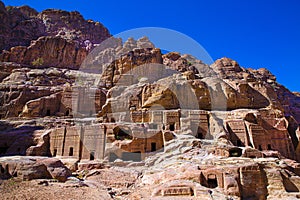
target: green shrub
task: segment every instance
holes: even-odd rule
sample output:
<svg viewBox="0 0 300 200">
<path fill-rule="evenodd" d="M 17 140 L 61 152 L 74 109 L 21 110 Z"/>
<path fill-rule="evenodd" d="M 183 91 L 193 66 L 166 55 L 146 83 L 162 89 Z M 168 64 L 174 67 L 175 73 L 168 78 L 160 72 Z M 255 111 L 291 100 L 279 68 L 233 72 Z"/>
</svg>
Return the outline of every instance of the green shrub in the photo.
<svg viewBox="0 0 300 200">
<path fill-rule="evenodd" d="M 32 65 L 36 67 L 38 66 L 42 66 L 44 63 L 44 62 L 43 58 L 39 58 L 41 57 L 38 58 L 33 61 L 32 60 Z"/>
</svg>

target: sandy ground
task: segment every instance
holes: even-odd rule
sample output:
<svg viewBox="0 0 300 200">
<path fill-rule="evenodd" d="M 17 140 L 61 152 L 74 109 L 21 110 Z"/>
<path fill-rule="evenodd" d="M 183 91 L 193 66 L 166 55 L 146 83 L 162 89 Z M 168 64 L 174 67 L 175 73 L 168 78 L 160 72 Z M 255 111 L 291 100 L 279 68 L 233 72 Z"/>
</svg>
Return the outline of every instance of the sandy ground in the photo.
<svg viewBox="0 0 300 200">
<path fill-rule="evenodd" d="M 132 199 L 130 194 L 134 191 L 135 183 L 138 177 L 138 174 L 131 171 L 121 171 L 113 169 L 104 169 L 100 170 L 93 170 L 87 178 L 83 181 L 73 178 L 64 183 L 60 183 L 55 180 L 42 179 L 29 181 L 21 181 L 20 179 L 14 178 L 7 180 L 0 180 L 0 200 L 41 200 L 39 199 L 48 200 L 68 200 L 87 199 L 92 200 L 121 199 Z"/>
<path fill-rule="evenodd" d="M 112 199 L 108 193 L 108 191 L 103 188 L 80 186 L 76 184 L 61 183 L 53 182 L 50 180 L 39 180 L 25 181 L 21 181 L 14 179 L 9 179 L 11 180 L 1 181 L 0 190 L 0 200 L 41 200 L 39 199 L 47 200 L 54 200 L 87 199 L 96 200 L 102 199 L 100 200 Z"/>
</svg>

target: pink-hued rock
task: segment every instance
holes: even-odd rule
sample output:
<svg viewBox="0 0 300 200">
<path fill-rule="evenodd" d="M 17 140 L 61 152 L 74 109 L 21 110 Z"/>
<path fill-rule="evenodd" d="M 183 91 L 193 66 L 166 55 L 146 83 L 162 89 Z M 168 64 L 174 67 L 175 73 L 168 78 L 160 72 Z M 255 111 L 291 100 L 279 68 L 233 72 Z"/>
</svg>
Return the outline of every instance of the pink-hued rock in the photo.
<svg viewBox="0 0 300 200">
<path fill-rule="evenodd" d="M 40 157 L 24 156 L 14 156 L 10 157 L 0 157 L 0 165 L 5 171 L 6 175 L 11 175 L 9 176 L 14 177 L 21 178 L 22 180 L 45 179 L 56 179 L 61 182 L 65 182 L 70 175 L 71 177 L 71 172 L 68 168 L 63 165 L 61 161 L 55 158 Z"/>
</svg>

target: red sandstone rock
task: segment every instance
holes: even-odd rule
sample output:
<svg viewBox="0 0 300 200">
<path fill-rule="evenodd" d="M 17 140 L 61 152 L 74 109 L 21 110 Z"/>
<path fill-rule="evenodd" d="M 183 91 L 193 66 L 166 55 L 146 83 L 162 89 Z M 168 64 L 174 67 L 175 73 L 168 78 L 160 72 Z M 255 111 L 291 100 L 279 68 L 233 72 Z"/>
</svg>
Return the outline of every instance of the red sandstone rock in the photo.
<svg viewBox="0 0 300 200">
<path fill-rule="evenodd" d="M 299 164 L 291 159 L 300 160 L 299 130 L 300 112 L 300 98 L 298 93 L 293 93 L 276 82 L 276 77 L 266 69 L 245 69 L 235 61 L 228 58 L 221 58 L 209 66 L 191 56 L 173 52 L 164 55 L 145 37 L 136 41 L 131 37 L 123 44 L 121 40 L 113 38 L 103 44 L 97 45 L 110 36 L 109 31 L 99 23 L 84 19 L 78 12 L 71 12 L 49 9 L 39 13 L 27 6 L 6 8 L 0 1 L 0 49 L 4 50 L 0 56 L 0 78 L 0 119 L 6 119 L 0 122 L 0 152 L 1 156 L 14 155 L 21 155 L 62 157 L 73 172 L 77 169 L 86 170 L 80 174 L 89 174 L 89 182 L 80 184 L 93 187 L 99 184 L 115 188 L 110 191 L 111 197 L 122 196 L 132 193 L 130 197 L 148 199 L 152 196 L 181 196 L 186 195 L 197 198 L 222 199 L 231 195 L 237 199 L 296 198 L 300 189 Z M 0 178 L 5 179 L 15 176 L 25 180 L 44 178 L 54 178 L 64 182 L 71 173 L 57 158 L 27 157 L 1 157 L 0 162 Z M 102 168 L 107 161 L 111 162 L 115 167 L 100 170 L 95 173 L 86 173 L 93 168 Z M 143 176 L 136 183 L 139 173 L 134 177 L 127 175 L 140 169 Z M 128 171 L 124 173 L 115 172 L 117 167 Z M 133 187 L 134 191 L 124 191 Z"/>
<path fill-rule="evenodd" d="M 84 41 L 89 40 L 94 44 L 98 44 L 109 37 L 110 37 L 110 33 L 101 23 L 90 20 L 86 20 L 77 12 L 68 12 L 60 10 L 50 9 L 45 10 L 40 13 L 33 9 L 27 6 L 13 7 L 4 7 L 2 2 L 0 6 L 2 16 L 0 19 L 2 28 L 1 30 L 0 37 L 2 38 L 0 46 L 0 50 L 6 49 L 7 51 L 10 47 L 19 46 L 29 46 L 30 42 L 37 39 L 42 36 L 55 36 L 57 35 L 68 40 L 76 40 L 80 46 L 83 46 Z"/>
<path fill-rule="evenodd" d="M 52 178 L 56 179 L 61 182 L 65 182 L 69 176 L 71 176 L 72 173 L 71 172 L 61 161 L 55 158 L 49 158 L 45 159 L 42 159 L 37 161 L 43 164 L 47 167 L 48 172 L 51 174 Z"/>
<path fill-rule="evenodd" d="M 66 40 L 60 37 L 50 36 L 41 37 L 31 43 L 29 47 L 20 46 L 14 47 L 9 51 L 5 51 L 1 54 L 0 59 L 1 61 L 10 62 L 14 62 L 28 65 L 32 65 L 37 67 L 41 67 L 45 66 L 49 67 L 68 68 L 78 69 L 81 64 L 87 55 L 87 51 L 83 48 L 77 48 L 75 43 Z"/>
<path fill-rule="evenodd" d="M 29 157 L 2 157 L 0 160 L 2 167 L 4 167 L 8 166 L 8 171 L 12 176 L 19 177 L 23 180 L 42 179 L 47 179 L 51 178 L 51 174 L 47 171 L 47 167 L 43 164 L 35 161 L 37 160 Z"/>
<path fill-rule="evenodd" d="M 26 156 L 20 157 L 16 156 L 14 157 L 4 157 L 0 158 L 0 166 L 6 170 L 6 172 L 12 176 L 20 178 L 23 180 L 42 179 L 52 179 L 50 178 L 56 179 L 62 182 L 66 181 L 71 174 L 70 170 L 63 165 L 61 161 L 55 158 L 37 157 Z"/>
</svg>

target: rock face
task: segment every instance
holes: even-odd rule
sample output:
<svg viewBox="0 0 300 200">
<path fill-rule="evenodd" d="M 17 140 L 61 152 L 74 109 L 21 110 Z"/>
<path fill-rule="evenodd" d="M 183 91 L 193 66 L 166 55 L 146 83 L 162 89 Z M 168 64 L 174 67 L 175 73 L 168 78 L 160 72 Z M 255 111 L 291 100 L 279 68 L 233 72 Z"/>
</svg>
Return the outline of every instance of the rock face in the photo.
<svg viewBox="0 0 300 200">
<path fill-rule="evenodd" d="M 1 24 L 3 28 L 1 32 L 1 41 L 2 43 L 0 47 L 1 50 L 8 49 L 12 47 L 21 45 L 22 46 L 28 46 L 32 40 L 36 39 L 39 37 L 44 35 L 45 31 L 45 26 L 42 21 L 42 20 L 36 17 L 38 12 L 31 8 L 27 6 L 17 7 L 5 7 L 1 1 L 0 5 L 1 13 Z"/>
<path fill-rule="evenodd" d="M 2 123 L 1 125 L 3 129 L 2 128 L 0 136 L 1 140 L 0 145 L 1 146 L 0 153 L 1 156 L 17 155 L 26 155 L 26 152 L 29 147 L 34 145 L 35 144 L 34 139 L 35 141 L 34 133 L 39 130 L 43 128 L 44 127 L 25 125 L 20 125 L 17 127 L 13 127 L 16 125 L 11 125 L 8 123 Z"/>
<path fill-rule="evenodd" d="M 64 39 L 69 40 L 77 41 L 79 45 L 84 46 L 84 41 L 88 40 L 94 44 L 98 44 L 109 37 L 110 37 L 110 33 L 101 23 L 90 20 L 85 20 L 79 12 L 69 12 L 60 10 L 50 9 L 44 10 L 43 12 L 39 13 L 35 10 L 27 6 L 13 7 L 10 6 L 5 8 L 4 4 L 1 2 L 0 6 L 1 12 L 1 25 L 3 28 L 1 34 L 3 44 L 0 47 L 1 50 L 5 49 L 7 50 L 12 47 L 17 46 L 29 46 L 30 42 L 37 39 L 42 36 L 59 36 Z"/>
<path fill-rule="evenodd" d="M 37 142 L 36 146 L 30 146 L 26 151 L 26 155 L 31 156 L 51 156 L 50 147 L 50 138 L 49 131 L 46 132 L 42 131 L 36 131 L 34 135 L 35 140 L 37 140 Z"/>
<path fill-rule="evenodd" d="M 105 86 L 109 87 L 113 86 L 117 84 L 129 84 L 134 82 L 135 77 L 129 74 L 134 73 L 132 70 L 138 66 L 150 64 L 162 64 L 162 60 L 161 53 L 159 49 L 137 49 L 134 51 L 132 51 L 126 55 L 112 63 L 112 64 L 108 66 L 102 74 L 101 84 L 105 85 Z M 143 69 L 141 69 L 140 75 L 148 73 L 142 71 Z"/>
<path fill-rule="evenodd" d="M 71 172 L 60 160 L 53 158 L 49 158 L 45 159 L 42 159 L 39 161 L 47 167 L 47 171 L 50 173 L 52 178 L 56 179 L 61 182 L 63 182 L 67 181 L 67 178 L 71 176 Z"/>
<path fill-rule="evenodd" d="M 27 6 L 15 7 L 5 7 L 1 1 L 0 5 L 1 15 L 0 21 L 1 25 L 0 39 L 1 37 L 0 51 L 4 50 L 0 56 L 0 60 L 18 63 L 37 67 L 44 66 L 51 66 L 65 68 L 78 68 L 85 58 L 88 52 L 93 48 L 93 44 L 98 44 L 110 37 L 110 33 L 101 23 L 90 20 L 86 20 L 77 12 L 68 12 L 59 10 L 49 9 L 39 13 L 33 9 Z"/>
<path fill-rule="evenodd" d="M 70 170 L 69 170 L 62 164 L 60 160 L 54 158 L 34 157 L 20 157 L 16 156 L 14 157 L 6 157 L 0 158 L 0 166 L 6 170 L 5 173 L 9 174 L 12 176 L 20 178 L 23 180 L 42 179 L 49 179 L 51 178 L 56 179 L 64 183 L 71 174 Z"/>
<path fill-rule="evenodd" d="M 60 10 L 51 9 L 47 9 L 38 14 L 37 17 L 42 20 L 46 28 L 47 35 L 54 36 L 58 35 L 65 39 L 70 40 L 75 40 L 81 43 L 87 40 L 94 44 L 98 44 L 107 39 L 110 35 L 109 31 L 99 22 L 95 22 L 91 20 L 85 20 L 82 15 L 78 12 L 74 11 L 75 12 L 68 12 Z"/>
<path fill-rule="evenodd" d="M 177 52 L 170 52 L 165 54 L 145 37 L 136 40 L 131 38 L 124 42 L 119 38 L 108 38 L 111 34 L 100 23 L 84 19 L 79 13 L 48 9 L 39 13 L 28 6 L 16 7 L 5 7 L 0 1 L 0 68 L 0 179 L 19 178 L 23 180 L 41 179 L 56 179 L 70 187 L 107 187 L 111 198 L 143 199 L 174 197 L 192 199 L 286 199 L 300 197 L 300 143 L 300 93 L 293 93 L 283 86 L 276 82 L 276 77 L 266 69 L 247 69 L 239 65 L 237 61 L 227 58 L 218 59 L 210 66 L 190 55 L 182 55 Z M 78 170 L 75 177 L 70 178 L 71 172 L 62 161 L 74 171 Z M 40 184 L 50 185 L 47 181 Z"/>
<path fill-rule="evenodd" d="M 74 42 L 70 42 L 60 37 L 56 36 L 44 36 L 39 38 L 35 41 L 31 43 L 30 47 L 20 46 L 14 47 L 8 52 L 6 51 L 2 53 L 0 60 L 7 62 L 12 62 L 19 63 L 27 65 L 32 65 L 37 67 L 46 66 L 50 67 L 67 68 L 71 68 L 78 69 L 80 65 L 83 61 L 87 54 L 87 51 L 83 48 L 76 47 L 76 45 Z"/>
</svg>

